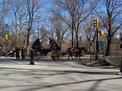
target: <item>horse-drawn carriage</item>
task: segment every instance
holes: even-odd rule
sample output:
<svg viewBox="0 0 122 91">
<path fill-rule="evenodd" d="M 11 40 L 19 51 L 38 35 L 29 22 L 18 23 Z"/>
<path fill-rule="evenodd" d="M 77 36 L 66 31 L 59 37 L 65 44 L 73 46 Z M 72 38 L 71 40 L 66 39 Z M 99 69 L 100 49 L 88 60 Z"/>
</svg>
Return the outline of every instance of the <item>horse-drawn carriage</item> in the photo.
<svg viewBox="0 0 122 91">
<path fill-rule="evenodd" d="M 37 38 L 33 44 L 32 47 L 31 52 L 34 52 L 32 53 L 31 53 L 31 57 L 32 55 L 34 59 L 40 59 L 40 57 L 45 56 L 50 52 L 50 55 L 53 60 L 59 59 L 60 55 L 60 51 L 61 49 L 55 41 L 55 40 L 50 38 L 49 41 L 50 39 L 49 46 L 48 48 L 43 47 L 41 43 L 39 38 Z"/>
<path fill-rule="evenodd" d="M 61 54 L 61 50 L 60 45 L 59 47 L 55 40 L 50 38 L 49 41 L 50 39 L 49 43 L 49 47 L 47 48 L 43 47 L 39 39 L 40 38 L 37 38 L 34 43 L 33 42 L 31 53 L 32 51 L 31 56 L 32 58 L 32 55 L 34 59 L 39 59 L 43 56 L 45 56 L 50 53 L 50 57 L 54 60 L 59 59 Z M 86 51 L 84 47 L 69 47 L 71 48 L 67 48 L 66 53 L 68 55 L 68 59 L 71 57 L 73 60 L 73 56 L 77 58 L 75 59 L 80 59 L 80 55 L 81 56 L 83 51 Z"/>
</svg>

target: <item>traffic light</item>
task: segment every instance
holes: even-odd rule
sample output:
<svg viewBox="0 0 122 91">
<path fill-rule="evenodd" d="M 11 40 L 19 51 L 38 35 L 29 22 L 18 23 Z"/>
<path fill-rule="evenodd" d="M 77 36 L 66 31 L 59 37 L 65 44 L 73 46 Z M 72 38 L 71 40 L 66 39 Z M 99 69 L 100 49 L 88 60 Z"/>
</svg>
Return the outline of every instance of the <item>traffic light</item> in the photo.
<svg viewBox="0 0 122 91">
<path fill-rule="evenodd" d="M 93 23 L 94 27 L 98 28 L 99 24 L 99 22 L 98 18 L 96 19 L 94 19 Z"/>
<path fill-rule="evenodd" d="M 103 30 L 100 30 L 99 33 L 100 36 L 104 36 L 104 34 L 105 34 Z"/>
</svg>

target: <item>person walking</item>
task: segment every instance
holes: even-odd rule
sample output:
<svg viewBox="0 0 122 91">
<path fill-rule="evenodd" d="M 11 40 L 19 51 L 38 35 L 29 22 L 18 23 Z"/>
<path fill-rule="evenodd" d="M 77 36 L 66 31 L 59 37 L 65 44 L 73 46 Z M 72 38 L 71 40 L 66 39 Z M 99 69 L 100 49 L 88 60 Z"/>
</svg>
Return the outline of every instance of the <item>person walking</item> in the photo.
<svg viewBox="0 0 122 91">
<path fill-rule="evenodd" d="M 26 50 L 25 46 L 22 46 L 21 50 L 21 54 L 22 60 L 24 60 L 26 55 Z"/>
<path fill-rule="evenodd" d="M 20 50 L 19 45 L 15 48 L 16 58 L 18 61 L 20 58 Z"/>
</svg>

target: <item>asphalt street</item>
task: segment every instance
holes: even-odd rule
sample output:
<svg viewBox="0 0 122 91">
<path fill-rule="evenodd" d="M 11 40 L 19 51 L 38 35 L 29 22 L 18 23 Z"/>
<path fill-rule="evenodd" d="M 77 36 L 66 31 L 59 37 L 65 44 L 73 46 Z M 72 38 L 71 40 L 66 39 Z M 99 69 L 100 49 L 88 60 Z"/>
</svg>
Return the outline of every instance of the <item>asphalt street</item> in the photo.
<svg viewBox="0 0 122 91">
<path fill-rule="evenodd" d="M 117 74 L 119 71 L 120 70 L 115 68 L 113 69 L 105 69 L 97 67 L 88 67 L 77 63 L 78 60 L 74 60 L 66 61 L 68 60 L 63 61 L 59 60 L 60 61 L 44 60 L 40 60 L 35 62 L 35 65 L 29 65 L 29 60 L 25 61 L 20 60 L 16 60 L 13 58 L 0 57 L 0 91 L 122 91 L 122 75 L 117 75 Z"/>
</svg>

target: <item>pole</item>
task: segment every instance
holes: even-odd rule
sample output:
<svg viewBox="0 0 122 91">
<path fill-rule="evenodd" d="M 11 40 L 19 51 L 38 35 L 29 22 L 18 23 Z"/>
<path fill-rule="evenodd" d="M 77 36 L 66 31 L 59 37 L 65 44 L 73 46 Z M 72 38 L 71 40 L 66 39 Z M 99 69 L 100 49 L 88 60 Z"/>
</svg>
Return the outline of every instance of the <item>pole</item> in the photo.
<svg viewBox="0 0 122 91">
<path fill-rule="evenodd" d="M 39 33 L 40 31 L 38 29 L 38 39 L 39 37 Z"/>
<path fill-rule="evenodd" d="M 96 51 L 95 60 L 98 60 L 98 55 L 99 49 L 98 36 L 98 27 L 96 30 Z"/>
<path fill-rule="evenodd" d="M 121 56 L 121 61 L 120 68 L 120 72 L 116 74 L 122 75 L 122 58 Z"/>
<path fill-rule="evenodd" d="M 122 55 L 121 57 L 121 61 L 120 68 L 120 72 L 117 74 L 122 75 Z M 120 39 L 121 45 L 120 43 L 120 48 L 122 48 L 122 32 L 120 32 Z"/>
<path fill-rule="evenodd" d="M 7 56 L 7 40 L 5 40 L 6 49 L 6 53 L 5 56 Z"/>
<path fill-rule="evenodd" d="M 30 58 L 30 65 L 35 65 L 33 58 L 34 54 L 33 50 L 31 48 L 30 56 L 31 60 Z"/>
<path fill-rule="evenodd" d="M 121 62 L 120 69 L 120 73 L 122 73 L 122 56 L 121 58 Z"/>
</svg>

